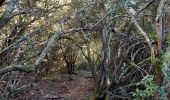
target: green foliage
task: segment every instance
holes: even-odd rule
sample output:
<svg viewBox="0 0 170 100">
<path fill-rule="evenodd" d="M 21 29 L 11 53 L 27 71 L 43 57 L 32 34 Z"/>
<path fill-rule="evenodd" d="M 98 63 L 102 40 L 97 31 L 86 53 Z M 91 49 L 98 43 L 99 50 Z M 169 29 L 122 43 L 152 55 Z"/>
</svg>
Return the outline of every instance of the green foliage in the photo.
<svg viewBox="0 0 170 100">
<path fill-rule="evenodd" d="M 90 70 L 87 62 L 82 62 L 77 65 L 78 66 L 77 70 Z"/>
<path fill-rule="evenodd" d="M 140 90 L 137 88 L 135 92 L 134 91 L 133 95 L 135 99 L 136 100 L 140 100 L 142 98 L 149 97 L 153 97 L 156 90 L 157 90 L 157 86 L 154 84 L 153 83 L 154 76 L 152 75 L 147 75 L 147 76 L 143 78 L 142 83 L 144 83 L 145 89 L 146 90 Z"/>
<path fill-rule="evenodd" d="M 167 94 L 170 94 L 169 85 L 170 87 L 170 73 L 169 75 L 170 71 L 170 68 L 169 70 L 170 61 L 169 63 L 170 59 L 170 48 L 168 47 L 167 46 L 166 51 L 163 55 L 162 58 L 162 67 L 163 65 L 162 70 L 164 77 L 164 85 L 160 87 L 159 88 L 159 94 L 161 99 L 164 100 L 169 100 L 167 98 Z"/>
<path fill-rule="evenodd" d="M 140 100 L 142 98 L 140 97 L 145 97 L 146 95 L 146 94 L 143 90 L 139 90 L 138 87 L 135 92 L 134 91 L 133 95 L 135 98 L 135 100 Z"/>
<path fill-rule="evenodd" d="M 78 54 L 76 64 L 76 70 L 90 70 L 89 67 L 87 60 L 84 58 L 82 54 Z"/>
<path fill-rule="evenodd" d="M 151 32 L 150 35 L 151 40 L 155 40 L 154 41 L 156 40 L 156 36 L 157 36 L 155 32 Z"/>
</svg>

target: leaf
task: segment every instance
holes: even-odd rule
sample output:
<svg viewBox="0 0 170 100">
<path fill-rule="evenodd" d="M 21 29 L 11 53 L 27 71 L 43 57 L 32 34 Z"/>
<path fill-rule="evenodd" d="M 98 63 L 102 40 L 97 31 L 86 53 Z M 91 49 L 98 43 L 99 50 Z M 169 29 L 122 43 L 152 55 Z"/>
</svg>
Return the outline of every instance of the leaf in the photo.
<svg viewBox="0 0 170 100">
<path fill-rule="evenodd" d="M 155 32 L 151 32 L 150 35 L 151 40 L 156 40 L 156 33 Z"/>
</svg>

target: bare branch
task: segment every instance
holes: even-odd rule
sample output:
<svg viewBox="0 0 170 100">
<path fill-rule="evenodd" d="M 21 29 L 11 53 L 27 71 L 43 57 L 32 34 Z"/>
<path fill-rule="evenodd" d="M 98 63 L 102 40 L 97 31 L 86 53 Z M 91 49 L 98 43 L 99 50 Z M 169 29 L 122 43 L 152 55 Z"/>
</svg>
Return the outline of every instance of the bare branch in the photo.
<svg viewBox="0 0 170 100">
<path fill-rule="evenodd" d="M 26 40 L 28 37 L 29 36 L 41 31 L 41 29 L 38 29 L 34 31 L 26 34 L 26 35 L 17 40 L 17 41 L 6 48 L 1 51 L 0 50 L 0 55 L 3 53 L 5 53 L 13 49 L 22 42 Z"/>
<path fill-rule="evenodd" d="M 157 41 L 158 41 L 157 48 L 157 52 L 160 52 L 162 47 L 162 38 L 163 26 L 162 25 L 163 21 L 162 23 L 163 19 L 163 14 L 165 3 L 168 1 L 166 0 L 161 0 L 159 4 L 158 10 L 157 11 L 157 15 L 155 19 L 156 28 L 157 38 L 158 36 Z"/>
<path fill-rule="evenodd" d="M 0 70 L 0 76 L 8 72 L 15 71 L 20 71 L 27 72 L 28 73 L 33 71 L 34 69 L 30 66 L 16 65 L 12 65 L 5 67 L 1 69 Z"/>
<path fill-rule="evenodd" d="M 8 5 L 7 9 L 4 15 L 1 16 L 0 21 L 0 29 L 9 22 L 12 17 L 12 13 L 16 4 L 17 4 L 18 0 L 10 0 L 9 4 Z"/>
<path fill-rule="evenodd" d="M 41 63 L 45 57 L 51 47 L 55 41 L 57 37 L 58 38 L 62 33 L 59 31 L 57 31 L 50 39 L 46 47 L 45 48 L 42 52 L 39 58 L 38 58 L 33 66 L 34 69 L 36 69 Z"/>
</svg>

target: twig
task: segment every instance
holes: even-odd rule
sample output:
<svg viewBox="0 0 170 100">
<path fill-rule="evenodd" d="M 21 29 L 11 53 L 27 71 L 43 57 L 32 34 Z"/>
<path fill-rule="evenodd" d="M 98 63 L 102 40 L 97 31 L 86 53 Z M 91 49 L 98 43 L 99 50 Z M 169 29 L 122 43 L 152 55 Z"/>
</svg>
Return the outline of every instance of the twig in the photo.
<svg viewBox="0 0 170 100">
<path fill-rule="evenodd" d="M 135 17 L 139 15 L 142 11 L 149 7 L 155 0 L 151 0 L 151 1 L 147 3 L 147 4 L 137 11 Z"/>
<path fill-rule="evenodd" d="M 38 29 L 34 31 L 26 34 L 26 35 L 22 37 L 14 43 L 9 46 L 1 51 L 0 50 L 0 54 L 7 52 L 13 49 L 22 42 L 26 40 L 27 40 L 28 37 L 32 35 L 41 31 L 41 29 Z"/>
</svg>

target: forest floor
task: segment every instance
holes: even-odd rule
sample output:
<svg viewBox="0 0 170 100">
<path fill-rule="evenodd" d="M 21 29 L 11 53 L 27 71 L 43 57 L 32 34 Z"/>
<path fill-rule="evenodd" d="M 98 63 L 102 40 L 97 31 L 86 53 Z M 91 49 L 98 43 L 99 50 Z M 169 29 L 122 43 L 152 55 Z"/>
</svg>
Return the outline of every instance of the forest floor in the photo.
<svg viewBox="0 0 170 100">
<path fill-rule="evenodd" d="M 35 86 L 30 90 L 25 93 L 22 94 L 18 96 L 15 100 L 88 100 L 86 99 L 90 97 L 89 96 L 94 92 L 94 82 L 92 78 L 90 72 L 89 74 L 83 75 L 75 75 L 63 74 L 58 76 L 57 79 L 53 78 L 53 79 L 44 78 L 37 82 Z"/>
</svg>

